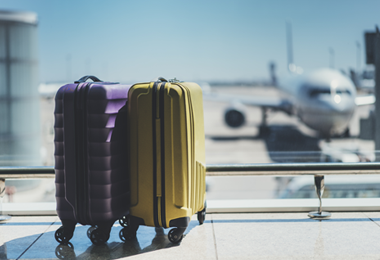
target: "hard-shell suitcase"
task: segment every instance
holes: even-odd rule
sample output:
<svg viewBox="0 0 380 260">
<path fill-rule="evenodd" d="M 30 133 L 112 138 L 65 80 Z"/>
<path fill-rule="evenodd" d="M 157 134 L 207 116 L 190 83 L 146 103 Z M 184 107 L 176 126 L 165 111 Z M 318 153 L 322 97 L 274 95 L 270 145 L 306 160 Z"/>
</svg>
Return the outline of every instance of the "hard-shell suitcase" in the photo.
<svg viewBox="0 0 380 260">
<path fill-rule="evenodd" d="M 127 113 L 126 106 L 128 91 L 130 86 L 107 82 L 102 82 L 94 76 L 85 76 L 75 83 L 62 86 L 58 91 L 55 98 L 55 140 L 55 173 L 57 213 L 63 224 L 55 233 L 56 240 L 61 243 L 66 243 L 72 238 L 76 223 L 91 226 L 86 233 L 94 244 L 102 244 L 108 240 L 111 228 L 116 221 L 129 213 L 129 179 L 127 173 L 126 153 L 127 140 L 126 136 L 127 126 Z M 86 82 L 90 78 L 95 82 Z"/>
<path fill-rule="evenodd" d="M 169 240 L 176 243 L 181 240 L 192 215 L 198 212 L 198 219 L 201 225 L 205 218 L 205 195 L 206 191 L 205 178 L 205 142 L 203 114 L 203 104 L 201 88 L 196 83 L 182 82 L 175 80 L 168 82 L 160 77 L 158 81 L 133 85 L 129 91 L 128 100 L 128 108 L 129 170 L 131 190 L 131 201 L 130 214 L 125 220 L 127 226 L 121 230 L 120 237 L 126 239 L 134 238 L 139 225 L 143 225 L 168 228 L 177 227 L 169 231 Z"/>
</svg>

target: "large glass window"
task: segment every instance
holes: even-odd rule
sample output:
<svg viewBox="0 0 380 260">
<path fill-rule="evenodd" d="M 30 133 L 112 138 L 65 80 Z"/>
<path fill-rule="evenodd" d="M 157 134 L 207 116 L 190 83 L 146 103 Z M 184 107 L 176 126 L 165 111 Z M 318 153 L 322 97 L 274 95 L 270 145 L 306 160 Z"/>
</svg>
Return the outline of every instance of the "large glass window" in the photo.
<svg viewBox="0 0 380 260">
<path fill-rule="evenodd" d="M 105 81 L 133 84 L 152 80 L 160 76 L 198 83 L 204 90 L 204 106 L 206 154 L 206 164 L 291 163 L 367 162 L 376 160 L 374 105 L 354 106 L 354 98 L 369 94 L 353 84 L 349 70 L 354 66 L 356 75 L 361 75 L 365 55 L 355 56 L 354 45 L 348 49 L 349 42 L 362 39 L 364 31 L 370 30 L 374 23 L 368 17 L 376 17 L 375 7 L 371 11 L 361 4 L 342 5 L 332 2 L 333 7 L 348 13 L 353 10 L 359 19 L 312 16 L 305 17 L 305 12 L 324 13 L 326 9 L 309 3 L 302 5 L 278 1 L 276 7 L 251 1 L 196 2 L 171 4 L 154 1 L 144 4 L 134 1 L 118 1 L 114 4 L 104 3 L 90 4 L 88 0 L 74 6 L 72 1 L 63 2 L 54 7 L 37 3 L 23 7 L 20 3 L 4 3 L 9 10 L 31 9 L 40 19 L 34 22 L 24 20 L 0 19 L 0 165 L 11 166 L 40 165 L 54 166 L 54 95 L 60 86 L 74 81 L 85 75 L 94 75 Z M 229 199 L 315 198 L 312 175 L 308 179 L 308 183 L 300 186 L 301 176 L 284 176 L 207 177 L 208 195 L 210 199 Z M 373 179 L 374 184 L 354 182 L 343 187 L 339 180 L 333 183 L 326 177 L 327 195 L 332 198 L 355 197 L 378 197 L 378 182 Z M 54 201 L 53 180 L 46 180 L 26 191 L 22 186 L 12 195 L 14 203 L 28 197 L 25 192 L 45 191 L 51 196 L 48 200 Z M 310 110 L 312 99 L 333 94 L 329 86 L 334 86 L 336 97 L 334 106 L 319 107 L 314 104 Z M 235 122 L 230 123 L 225 111 L 233 111 Z M 336 49 L 336 60 L 327 49 L 333 44 Z M 295 21 L 283 22 L 293 16 Z M 307 86 L 300 96 L 301 86 Z M 356 31 L 346 28 L 361 28 Z M 364 47 L 359 51 L 364 54 Z"/>
</svg>

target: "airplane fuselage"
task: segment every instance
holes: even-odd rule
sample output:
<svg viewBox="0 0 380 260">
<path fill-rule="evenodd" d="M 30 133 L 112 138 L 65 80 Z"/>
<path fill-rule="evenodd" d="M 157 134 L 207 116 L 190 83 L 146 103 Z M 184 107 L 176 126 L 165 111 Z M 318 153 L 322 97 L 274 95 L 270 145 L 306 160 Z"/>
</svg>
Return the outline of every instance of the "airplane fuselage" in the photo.
<svg viewBox="0 0 380 260">
<path fill-rule="evenodd" d="M 355 103 L 356 91 L 355 87 L 351 80 L 338 71 L 326 68 L 317 70 L 306 74 L 298 75 L 293 75 L 279 83 L 279 87 L 282 91 L 285 99 L 288 99 L 293 105 L 293 111 L 305 125 L 319 132 L 324 136 L 328 137 L 335 134 L 341 134 L 347 129 L 356 107 Z"/>
</svg>

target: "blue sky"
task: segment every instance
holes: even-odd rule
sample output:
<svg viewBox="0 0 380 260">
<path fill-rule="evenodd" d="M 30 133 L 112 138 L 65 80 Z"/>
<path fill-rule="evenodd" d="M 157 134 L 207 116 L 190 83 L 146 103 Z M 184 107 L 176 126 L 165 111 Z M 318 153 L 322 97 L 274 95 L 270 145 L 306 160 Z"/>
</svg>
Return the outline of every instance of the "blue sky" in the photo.
<svg viewBox="0 0 380 260">
<path fill-rule="evenodd" d="M 215 1 L 199 0 L 186 1 L 178 0 L 111 0 L 107 1 L 93 0 L 0 0 L 0 9 L 37 12 L 39 22 L 39 50 L 40 78 L 41 82 L 57 81 L 72 81 L 86 74 L 94 74 L 105 80 L 125 82 L 149 81 L 159 76 L 197 81 L 204 80 L 251 80 L 268 78 L 268 62 L 276 61 L 278 74 L 283 75 L 287 73 L 286 32 L 286 21 L 292 22 L 294 62 L 306 70 L 330 66 L 329 48 L 334 50 L 334 68 L 346 70 L 357 67 L 357 42 L 361 43 L 360 64 L 364 67 L 364 31 L 373 31 L 376 24 L 380 24 L 380 1 L 324 0 L 315 1 L 235 0 L 231 1 L 219 0 Z"/>
</svg>

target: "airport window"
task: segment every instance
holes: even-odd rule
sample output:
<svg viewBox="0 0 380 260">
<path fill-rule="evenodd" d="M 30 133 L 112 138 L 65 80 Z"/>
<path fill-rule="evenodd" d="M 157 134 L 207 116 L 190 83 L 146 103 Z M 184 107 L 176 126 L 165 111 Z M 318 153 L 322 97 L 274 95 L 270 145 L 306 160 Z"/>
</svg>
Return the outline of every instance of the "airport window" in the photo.
<svg viewBox="0 0 380 260">
<path fill-rule="evenodd" d="M 0 0 L 0 259 L 139 259 L 304 259 L 331 258 L 380 259 L 380 193 L 380 113 L 376 113 L 376 74 L 380 67 L 366 63 L 379 60 L 372 47 L 380 44 L 379 39 L 366 43 L 368 32 L 375 37 L 379 20 L 380 1 L 254 1 L 250 0 L 194 1 L 157 0 L 61 1 Z M 128 92 L 130 86 L 140 83 L 142 89 Z M 94 75 L 81 84 L 79 79 Z M 68 85 L 66 95 L 59 90 Z M 112 216 L 123 219 L 100 220 Z M 65 217 L 78 219 L 77 225 Z M 91 88 L 95 85 L 108 85 L 104 88 Z"/>
<path fill-rule="evenodd" d="M 138 25 L 130 29 L 130 37 L 119 40 L 118 35 L 125 37 L 125 22 L 129 17 L 115 15 L 112 19 L 122 19 L 109 25 L 107 18 L 102 25 L 96 19 L 89 35 L 101 35 L 109 32 L 103 28 L 112 28 L 112 40 L 98 39 L 85 45 L 79 40 L 64 44 L 56 39 L 71 39 L 85 31 L 82 24 L 72 22 L 63 24 L 41 6 L 38 13 L 29 13 L 19 21 L 19 15 L 0 18 L 0 166 L 54 166 L 54 97 L 59 87 L 76 80 L 85 75 L 94 75 L 105 81 L 119 81 L 126 84 L 148 81 L 160 76 L 199 83 L 205 96 L 203 105 L 206 146 L 206 164 L 284 163 L 355 162 L 375 161 L 376 155 L 373 128 L 373 104 L 347 109 L 342 115 L 343 120 L 325 119 L 322 115 L 328 106 L 308 112 L 308 107 L 302 107 L 306 100 L 293 101 L 295 91 L 311 98 L 326 97 L 332 93 L 328 82 L 311 80 L 317 76 L 331 83 L 337 76 L 351 82 L 349 78 L 336 69 L 306 70 L 301 74 L 302 68 L 290 63 L 298 82 L 290 86 L 281 85 L 281 79 L 289 75 L 288 66 L 281 68 L 275 66 L 276 62 L 270 63 L 270 70 L 253 77 L 250 66 L 236 67 L 242 64 L 253 64 L 249 53 L 257 53 L 250 48 L 237 48 L 231 42 L 214 38 L 205 31 L 201 36 L 205 41 L 186 43 L 182 49 L 170 42 L 168 48 L 161 42 L 157 45 L 135 43 L 144 37 L 140 34 L 145 31 L 154 38 L 163 37 L 156 24 L 140 30 Z M 208 185 L 211 198 L 279 198 L 281 193 L 299 178 L 266 176 L 246 178 L 209 178 Z M 30 190 L 39 190 L 34 197 L 25 195 L 28 188 L 19 181 L 9 181 L 8 185 L 17 189 L 11 189 L 4 202 L 54 201 L 54 180 L 40 180 L 29 184 Z M 369 196 L 380 196 L 375 190 L 369 186 L 350 192 L 330 189 L 328 193 L 331 197 Z M 184 63 L 184 67 L 168 63 L 159 67 L 146 65 L 146 58 L 162 58 L 162 53 L 167 54 L 167 60 L 175 60 L 183 55 L 192 60 Z M 337 86 L 335 93 L 342 98 L 354 98 L 356 94 L 355 85 Z M 299 191 L 288 191 L 296 197 L 306 198 L 315 197 L 314 185 L 310 184 L 306 190 L 299 186 Z M 222 192 L 221 187 L 235 182 L 245 189 L 235 190 L 234 195 Z M 225 24 L 214 32 L 223 36 L 230 27 L 223 18 L 214 24 Z M 188 34 L 181 29 L 175 28 L 176 24 L 161 20 L 163 24 L 184 37 Z M 279 50 L 292 41 L 271 41 Z M 198 36 L 199 28 L 182 20 L 194 34 Z M 247 33 L 238 42 L 247 42 L 245 36 L 255 43 L 255 38 Z M 239 34 L 244 23 L 240 23 L 232 33 Z M 373 77 L 373 71 L 365 71 L 363 78 Z M 37 18 L 47 16 L 54 25 L 47 26 L 48 20 Z M 283 93 L 293 93 L 290 99 L 283 99 Z M 337 115 L 339 111 L 332 111 L 324 114 Z M 207 64 L 199 70 L 195 64 Z M 351 111 L 351 121 L 345 120 Z M 284 59 L 277 64 L 288 64 Z M 265 44 L 260 50 L 267 52 Z M 89 12 L 90 17 L 98 12 Z M 277 23 L 276 28 L 282 27 Z"/>
<path fill-rule="evenodd" d="M 374 74 L 374 70 L 365 70 L 364 72 L 363 70 L 362 77 L 364 79 L 374 79 L 375 75 Z"/>
</svg>

